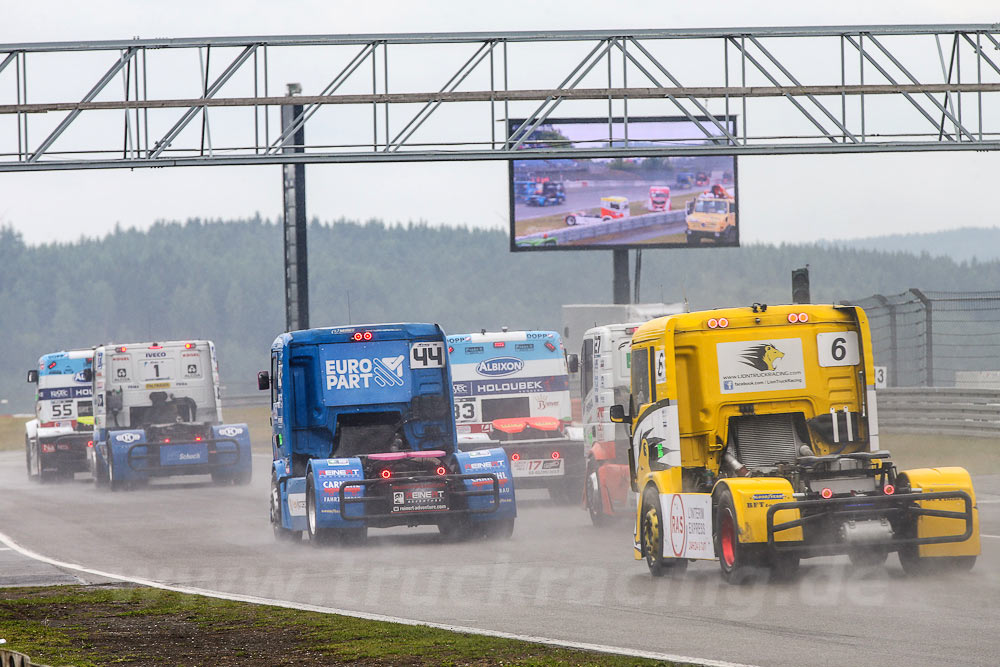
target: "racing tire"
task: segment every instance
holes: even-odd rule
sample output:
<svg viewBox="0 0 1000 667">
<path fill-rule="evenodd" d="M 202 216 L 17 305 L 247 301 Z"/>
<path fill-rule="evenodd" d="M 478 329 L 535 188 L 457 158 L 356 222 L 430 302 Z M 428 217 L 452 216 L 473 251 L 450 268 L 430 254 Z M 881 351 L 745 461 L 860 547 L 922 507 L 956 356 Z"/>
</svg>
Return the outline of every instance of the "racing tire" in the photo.
<svg viewBox="0 0 1000 667">
<path fill-rule="evenodd" d="M 898 554 L 901 566 L 905 573 L 910 576 L 922 576 L 950 572 L 966 572 L 971 571 L 977 560 L 977 556 L 925 557 L 919 557 L 918 546 L 907 546 L 899 550 Z"/>
<path fill-rule="evenodd" d="M 457 542 L 469 539 L 473 533 L 470 523 L 460 516 L 444 517 L 438 524 L 438 530 L 443 540 L 447 542 Z"/>
<path fill-rule="evenodd" d="M 848 554 L 851 562 L 855 567 L 866 568 L 871 568 L 880 566 L 884 564 L 889 556 L 887 550 L 876 548 L 860 548 L 850 551 Z"/>
<path fill-rule="evenodd" d="M 603 495 L 603 490 L 601 487 L 598 473 L 599 467 L 593 461 L 589 461 L 587 467 L 587 473 L 584 482 L 585 488 L 584 493 L 585 503 L 593 525 L 596 527 L 606 527 L 610 522 L 610 517 L 604 512 Z"/>
<path fill-rule="evenodd" d="M 686 242 L 688 246 L 700 245 L 700 238 L 692 234 L 686 234 Z"/>
<path fill-rule="evenodd" d="M 115 478 L 113 459 L 108 457 L 107 464 L 107 485 L 110 491 L 114 492 L 122 490 L 124 487 L 123 483 Z M 110 453 L 110 447 L 109 449 L 109 455 Z"/>
<path fill-rule="evenodd" d="M 215 485 L 228 485 L 234 482 L 231 474 L 227 472 L 217 471 L 213 471 L 210 473 L 212 481 Z"/>
<path fill-rule="evenodd" d="M 307 532 L 311 546 L 320 547 L 332 544 L 349 545 L 361 545 L 367 540 L 367 527 L 344 529 L 335 529 L 317 526 L 317 513 L 314 484 L 311 475 L 307 478 L 306 491 Z"/>
<path fill-rule="evenodd" d="M 245 486 L 250 484 L 252 480 L 252 467 L 236 473 L 233 477 L 233 484 L 237 486 Z"/>
<path fill-rule="evenodd" d="M 565 219 L 565 224 L 568 226 L 575 226 L 577 223 L 576 216 L 574 215 L 568 215 Z"/>
<path fill-rule="evenodd" d="M 297 542 L 301 541 L 302 532 L 290 530 L 281 525 L 280 499 L 276 475 L 272 472 L 270 489 L 269 518 L 275 539 L 279 542 Z"/>
<path fill-rule="evenodd" d="M 739 537 L 737 515 L 732 495 L 728 488 L 724 488 L 719 494 L 715 512 L 715 520 L 713 526 L 713 536 L 723 578 L 729 583 L 738 585 L 745 584 L 756 572 L 756 560 L 753 547 L 740 542 Z"/>
<path fill-rule="evenodd" d="M 485 538 L 491 540 L 510 539 L 513 534 L 515 518 L 512 517 L 504 519 L 483 522 L 482 527 Z"/>
<path fill-rule="evenodd" d="M 641 530 L 640 541 L 642 552 L 651 575 L 655 577 L 661 577 L 668 574 L 678 575 L 686 571 L 688 562 L 686 559 L 666 559 L 662 557 L 663 549 L 663 524 L 659 504 L 659 499 L 654 489 L 647 489 L 643 495 L 641 518 Z"/>
<path fill-rule="evenodd" d="M 96 459 L 96 453 L 95 456 L 95 461 L 93 475 L 94 481 L 97 487 L 103 487 L 107 485 L 109 481 L 106 469 Z"/>
<path fill-rule="evenodd" d="M 32 460 L 32 447 L 31 440 L 25 435 L 25 450 L 27 474 L 30 481 L 40 481 L 39 476 L 33 471 Z"/>
</svg>

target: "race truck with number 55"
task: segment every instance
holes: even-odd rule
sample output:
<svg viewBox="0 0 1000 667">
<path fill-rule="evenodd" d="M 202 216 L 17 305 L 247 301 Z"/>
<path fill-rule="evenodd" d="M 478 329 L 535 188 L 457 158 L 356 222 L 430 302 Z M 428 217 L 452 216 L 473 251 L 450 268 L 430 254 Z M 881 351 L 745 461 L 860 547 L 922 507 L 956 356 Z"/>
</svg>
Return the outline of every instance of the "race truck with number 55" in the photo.
<svg viewBox="0 0 1000 667">
<path fill-rule="evenodd" d="M 725 579 L 736 584 L 759 574 L 792 575 L 803 557 L 847 554 L 855 564 L 878 565 L 895 551 L 905 572 L 972 567 L 981 549 L 975 493 L 969 473 L 959 466 L 898 470 L 879 443 L 872 346 L 867 317 L 859 307 L 822 305 L 754 306 L 674 315 L 645 323 L 633 333 L 631 349 L 631 390 L 628 415 L 620 404 L 613 408 L 612 419 L 631 424 L 630 464 L 632 487 L 639 495 L 633 542 L 635 559 L 645 559 L 653 576 L 683 569 L 691 559 L 718 559 Z"/>
<path fill-rule="evenodd" d="M 505 452 L 500 448 L 458 451 L 452 409 L 452 379 L 443 330 L 435 324 L 404 323 L 310 329 L 281 334 L 272 344 L 270 370 L 258 373 L 258 388 L 270 391 L 273 460 L 270 489 L 270 521 L 277 540 L 299 540 L 304 531 L 313 544 L 361 542 L 370 527 L 436 525 L 445 538 L 454 539 L 478 535 L 511 537 L 516 513 L 513 483 Z"/>
<path fill-rule="evenodd" d="M 218 484 L 249 484 L 252 472 L 249 431 L 246 424 L 224 424 L 222 416 L 218 366 L 214 344 L 207 339 L 103 345 L 95 348 L 93 378 L 95 431 L 93 445 L 88 451 L 89 465 L 97 484 L 115 490 L 143 484 L 155 477 L 207 474 Z"/>
<path fill-rule="evenodd" d="M 46 354 L 39 358 L 38 368 L 28 371 L 27 380 L 36 386 L 35 407 L 35 418 L 25 423 L 25 444 L 27 475 L 32 481 L 45 481 L 54 477 L 70 478 L 77 472 L 87 472 L 87 444 L 92 441 L 93 422 L 91 377 L 93 352 L 88 349 Z"/>
</svg>

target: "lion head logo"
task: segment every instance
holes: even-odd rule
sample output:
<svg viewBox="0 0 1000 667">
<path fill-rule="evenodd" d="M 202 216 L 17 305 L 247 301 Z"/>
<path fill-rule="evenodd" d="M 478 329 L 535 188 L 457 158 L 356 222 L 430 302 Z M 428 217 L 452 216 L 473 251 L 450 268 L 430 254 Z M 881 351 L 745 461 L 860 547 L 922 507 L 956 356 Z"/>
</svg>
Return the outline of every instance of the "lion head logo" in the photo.
<svg viewBox="0 0 1000 667">
<path fill-rule="evenodd" d="M 772 344 L 761 344 L 752 347 L 743 352 L 743 356 L 742 363 L 751 366 L 759 371 L 775 371 L 775 361 L 786 356 Z"/>
</svg>

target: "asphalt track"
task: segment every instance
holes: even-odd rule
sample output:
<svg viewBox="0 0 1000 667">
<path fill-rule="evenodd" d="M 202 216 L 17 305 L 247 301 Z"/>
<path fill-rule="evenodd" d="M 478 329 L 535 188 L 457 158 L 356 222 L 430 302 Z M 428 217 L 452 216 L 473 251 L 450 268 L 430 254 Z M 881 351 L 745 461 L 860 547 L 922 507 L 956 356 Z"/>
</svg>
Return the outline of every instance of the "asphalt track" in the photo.
<svg viewBox="0 0 1000 667">
<path fill-rule="evenodd" d="M 267 522 L 268 456 L 255 455 L 255 481 L 248 487 L 216 487 L 198 478 L 162 480 L 138 491 L 110 493 L 84 481 L 40 485 L 26 480 L 22 453 L 0 453 L 0 530 L 22 546 L 55 559 L 98 570 L 170 584 L 483 629 L 732 662 L 768 665 L 1000 665 L 1000 601 L 1000 537 L 983 537 L 983 553 L 973 572 L 915 579 L 905 578 L 894 556 L 885 568 L 853 568 L 845 557 L 807 560 L 797 581 L 733 587 L 721 582 L 715 562 L 694 563 L 680 579 L 654 579 L 631 556 L 631 526 L 626 522 L 598 531 L 581 508 L 551 506 L 542 492 L 521 492 L 516 530 L 512 541 L 446 543 L 430 528 L 371 531 L 367 546 L 315 549 L 308 544 L 275 544 Z M 983 536 L 1000 536 L 1000 475 L 975 477 Z M 9 551 L 0 551 L 0 567 L 8 567 Z"/>
<path fill-rule="evenodd" d="M 520 203 L 515 204 L 515 220 L 521 221 L 533 218 L 599 208 L 601 196 L 626 196 L 630 202 L 647 201 L 649 196 L 649 184 L 641 186 L 610 186 L 604 185 L 599 181 L 592 181 L 590 186 L 582 188 L 572 188 L 566 189 L 566 200 L 563 204 L 540 207 L 530 206 Z M 671 188 L 671 196 L 676 196 L 706 190 L 705 186 L 696 188 Z"/>
</svg>

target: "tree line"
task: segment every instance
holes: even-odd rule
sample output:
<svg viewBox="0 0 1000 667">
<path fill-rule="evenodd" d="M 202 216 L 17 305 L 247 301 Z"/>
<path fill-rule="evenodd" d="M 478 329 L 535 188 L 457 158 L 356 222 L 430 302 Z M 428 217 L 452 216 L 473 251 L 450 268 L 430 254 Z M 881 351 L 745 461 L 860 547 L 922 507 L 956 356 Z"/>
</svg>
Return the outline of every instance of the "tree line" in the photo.
<svg viewBox="0 0 1000 667">
<path fill-rule="evenodd" d="M 252 388 L 255 371 L 266 366 L 269 345 L 284 329 L 282 231 L 280 223 L 258 218 L 226 221 L 158 222 L 145 231 L 119 228 L 103 237 L 31 246 L 13 228 L 0 228 L 0 330 L 8 349 L 0 360 L 0 412 L 29 411 L 32 395 L 23 378 L 42 353 L 104 343 L 208 337 L 217 343 L 223 382 L 233 394 Z M 314 219 L 309 226 L 310 316 L 312 326 L 402 321 L 438 321 L 448 333 L 501 327 L 559 329 L 562 303 L 607 303 L 611 301 L 611 253 L 599 251 L 510 253 L 507 230 L 345 221 L 326 223 Z M 645 250 L 642 257 L 641 301 L 688 301 L 692 309 L 766 302 L 778 303 L 790 300 L 790 269 L 810 264 L 814 302 L 860 299 L 875 293 L 894 294 L 913 287 L 945 291 L 976 290 L 999 284 L 1000 262 L 956 262 L 948 258 L 850 248 L 783 244 L 727 249 Z"/>
</svg>

